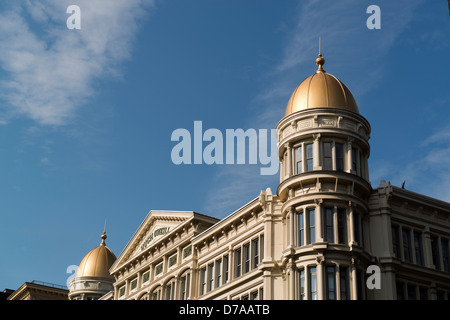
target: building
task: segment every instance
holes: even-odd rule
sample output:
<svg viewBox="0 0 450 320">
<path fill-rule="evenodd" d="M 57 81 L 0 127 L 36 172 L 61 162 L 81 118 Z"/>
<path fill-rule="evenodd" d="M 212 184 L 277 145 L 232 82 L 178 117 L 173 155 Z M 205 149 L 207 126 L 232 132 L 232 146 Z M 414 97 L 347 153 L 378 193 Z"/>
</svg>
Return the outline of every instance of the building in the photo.
<svg viewBox="0 0 450 320">
<path fill-rule="evenodd" d="M 30 282 L 26 282 L 20 286 L 17 290 L 13 291 L 13 290 L 6 289 L 2 292 L 7 295 L 7 300 L 68 300 L 68 291 L 65 287 L 58 285 L 35 280 Z"/>
<path fill-rule="evenodd" d="M 277 125 L 278 151 L 280 163 L 280 183 L 275 194 L 270 188 L 222 220 L 192 212 L 154 211 L 150 212 L 119 256 L 109 268 L 113 290 L 103 295 L 102 300 L 116 300 L 225 299 L 229 300 L 314 299 L 448 299 L 450 295 L 450 264 L 449 257 L 450 221 L 450 204 L 394 186 L 383 180 L 375 190 L 369 181 L 370 124 L 360 113 L 351 91 L 338 79 L 324 70 L 324 59 L 320 53 L 316 61 L 318 70 L 299 84 L 290 98 L 283 117 Z M 69 297 L 77 296 L 71 285 Z M 85 290 L 80 287 L 78 294 Z"/>
</svg>

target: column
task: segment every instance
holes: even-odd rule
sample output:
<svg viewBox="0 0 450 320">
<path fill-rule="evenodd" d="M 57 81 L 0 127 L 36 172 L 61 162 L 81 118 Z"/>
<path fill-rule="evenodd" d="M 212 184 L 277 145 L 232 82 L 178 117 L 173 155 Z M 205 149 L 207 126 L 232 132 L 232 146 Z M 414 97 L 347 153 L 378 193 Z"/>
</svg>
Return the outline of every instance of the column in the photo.
<svg viewBox="0 0 450 320">
<path fill-rule="evenodd" d="M 353 140 L 352 138 L 348 138 L 347 143 L 347 151 L 346 155 L 347 159 L 347 168 L 346 172 L 351 173 L 357 174 L 357 172 L 352 172 L 352 156 L 353 158 L 352 152 L 353 154 L 352 145 Z M 357 168 L 354 169 L 357 171 Z"/>
<path fill-rule="evenodd" d="M 324 242 L 323 230 L 322 216 L 322 206 L 323 200 L 321 199 L 316 199 L 315 202 L 316 202 L 315 217 L 315 222 L 316 238 L 316 242 Z"/>
<path fill-rule="evenodd" d="M 286 144 L 287 154 L 287 159 L 286 163 L 287 169 L 287 176 L 290 177 L 292 176 L 292 149 L 290 145 L 288 144 Z"/>
<path fill-rule="evenodd" d="M 356 259 L 352 258 L 352 263 L 350 267 L 350 276 L 351 282 L 350 280 L 351 285 L 351 289 L 350 287 L 351 293 L 351 299 L 353 300 L 362 299 L 362 297 L 358 297 L 357 295 L 358 293 L 357 290 L 357 272 L 355 264 L 355 260 Z M 367 285 L 365 283 L 361 286 L 365 285 L 363 286 Z M 362 295 L 362 292 L 359 294 Z"/>
<path fill-rule="evenodd" d="M 317 269 L 316 270 L 317 272 L 316 276 L 317 280 L 317 299 L 319 300 L 323 300 L 325 299 L 324 288 L 325 290 L 323 278 L 324 276 L 324 271 L 323 273 L 324 268 L 323 265 L 324 259 L 323 256 L 317 265 Z"/>
<path fill-rule="evenodd" d="M 321 169 L 320 162 L 320 155 L 319 144 L 320 134 L 313 134 L 314 141 L 313 144 L 313 169 L 315 170 L 319 170 Z"/>
<path fill-rule="evenodd" d="M 293 260 L 291 257 L 290 265 L 288 266 L 290 270 L 289 285 L 289 300 L 294 300 L 295 298 L 295 263 L 294 265 Z"/>
<path fill-rule="evenodd" d="M 354 207 L 351 201 L 349 201 L 348 214 L 348 221 L 349 231 L 348 233 L 350 237 L 349 241 L 349 245 L 351 246 L 356 244 L 354 232 Z"/>
<path fill-rule="evenodd" d="M 290 207 L 289 214 L 289 220 L 290 236 L 290 240 L 289 238 L 290 243 L 290 247 L 293 248 L 295 245 L 295 236 L 294 238 L 295 232 L 295 214 L 294 207 Z"/>
</svg>

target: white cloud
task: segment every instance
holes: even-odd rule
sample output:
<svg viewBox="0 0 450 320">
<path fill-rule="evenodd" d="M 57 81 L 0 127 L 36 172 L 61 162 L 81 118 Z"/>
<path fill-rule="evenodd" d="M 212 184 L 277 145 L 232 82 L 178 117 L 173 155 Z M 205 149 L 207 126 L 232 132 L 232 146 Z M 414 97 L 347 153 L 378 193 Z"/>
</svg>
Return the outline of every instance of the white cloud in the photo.
<svg viewBox="0 0 450 320">
<path fill-rule="evenodd" d="M 95 83 L 106 76 L 120 76 L 118 67 L 122 62 L 130 57 L 132 46 L 139 22 L 149 7 L 153 6 L 153 0 L 117 0 L 113 1 L 103 0 L 77 0 L 76 4 L 81 8 L 81 30 L 69 30 L 66 26 L 66 20 L 69 16 L 65 9 L 75 1 L 40 0 L 23 2 L 0 14 L 0 67 L 6 71 L 6 76 L 0 79 L 0 97 L 6 102 L 7 110 L 3 115 L 2 123 L 13 116 L 25 116 L 41 124 L 50 125 L 62 125 L 76 116 L 76 112 L 95 92 Z"/>
</svg>

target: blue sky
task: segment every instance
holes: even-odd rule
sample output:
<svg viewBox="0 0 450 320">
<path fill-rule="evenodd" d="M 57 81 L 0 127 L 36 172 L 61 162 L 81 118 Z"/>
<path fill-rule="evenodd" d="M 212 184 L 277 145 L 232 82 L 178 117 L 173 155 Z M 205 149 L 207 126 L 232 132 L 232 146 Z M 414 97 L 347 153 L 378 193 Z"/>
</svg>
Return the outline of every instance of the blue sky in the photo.
<svg viewBox="0 0 450 320">
<path fill-rule="evenodd" d="M 259 165 L 176 165 L 171 162 L 172 132 L 181 127 L 193 132 L 194 121 L 202 121 L 204 129 L 272 129 L 283 116 L 289 96 L 300 82 L 315 71 L 319 35 L 322 40 L 322 52 L 326 61 L 324 69 L 344 82 L 354 94 L 361 113 L 372 125 L 369 167 L 372 186 L 377 187 L 382 178 L 400 186 L 405 179 L 407 189 L 450 202 L 450 69 L 448 61 L 450 50 L 450 20 L 446 1 L 408 0 L 339 1 L 217 0 L 116 0 L 20 1 L 0 3 L 0 288 L 17 289 L 23 282 L 35 280 L 64 284 L 70 275 L 66 271 L 70 265 L 77 265 L 88 251 L 99 244 L 104 223 L 107 219 L 107 245 L 118 256 L 150 210 L 190 210 L 222 218 L 251 200 L 269 186 L 275 192 L 280 175 L 261 176 Z M 81 30 L 66 29 L 67 7 L 73 3 L 81 7 Z M 377 4 L 381 10 L 381 30 L 369 30 L 366 25 L 368 5 Z"/>
</svg>

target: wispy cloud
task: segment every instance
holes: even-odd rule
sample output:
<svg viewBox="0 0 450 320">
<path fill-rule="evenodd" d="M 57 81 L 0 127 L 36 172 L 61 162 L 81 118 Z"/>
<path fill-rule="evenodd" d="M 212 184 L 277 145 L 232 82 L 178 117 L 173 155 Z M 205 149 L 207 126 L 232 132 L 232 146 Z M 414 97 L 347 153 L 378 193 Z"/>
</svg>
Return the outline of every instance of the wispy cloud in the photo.
<svg viewBox="0 0 450 320">
<path fill-rule="evenodd" d="M 15 116 L 25 116 L 43 125 L 62 125 L 76 117 L 76 111 L 96 92 L 98 81 L 107 76 L 120 77 L 120 64 L 130 56 L 139 22 L 149 7 L 153 6 L 153 0 L 96 0 L 58 1 L 54 0 L 18 1 L 0 15 L 0 66 L 6 73 L 0 80 L 0 98 L 6 102 L 0 121 L 4 123 Z M 69 16 L 66 12 L 67 7 L 75 3 L 81 8 L 81 30 L 69 30 L 66 26 L 66 20 Z"/>
<path fill-rule="evenodd" d="M 428 137 L 420 144 L 420 148 L 416 153 L 416 158 L 411 162 L 404 164 L 397 164 L 387 160 L 383 160 L 374 164 L 375 170 L 371 172 L 371 177 L 372 181 L 387 180 L 391 181 L 394 185 L 399 186 L 406 180 L 405 187 L 410 190 L 446 201 L 450 202 L 450 173 L 448 169 L 450 168 L 450 127 L 448 126 L 437 131 Z"/>
</svg>

